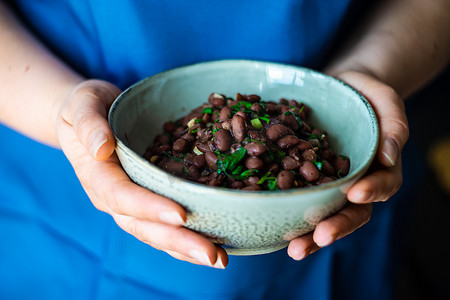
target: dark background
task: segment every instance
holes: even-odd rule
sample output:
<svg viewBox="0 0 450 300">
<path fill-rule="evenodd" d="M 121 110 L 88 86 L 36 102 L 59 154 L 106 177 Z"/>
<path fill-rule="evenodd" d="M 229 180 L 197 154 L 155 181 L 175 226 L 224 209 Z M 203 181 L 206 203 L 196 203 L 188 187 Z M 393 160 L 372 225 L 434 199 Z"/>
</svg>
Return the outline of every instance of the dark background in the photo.
<svg viewBox="0 0 450 300">
<path fill-rule="evenodd" d="M 450 66 L 425 87 L 407 100 L 406 104 L 408 119 L 410 127 L 410 137 L 409 141 L 415 144 L 426 163 L 425 173 L 419 187 L 418 192 L 411 200 L 412 210 L 412 222 L 406 232 L 406 250 L 401 256 L 402 268 L 399 279 L 396 299 L 450 299 L 450 251 L 448 246 L 450 238 L 450 180 L 444 181 L 444 177 L 439 175 L 442 171 L 450 172 Z M 433 157 L 445 142 L 447 146 L 444 157 L 440 156 L 438 163 L 432 164 Z"/>
</svg>

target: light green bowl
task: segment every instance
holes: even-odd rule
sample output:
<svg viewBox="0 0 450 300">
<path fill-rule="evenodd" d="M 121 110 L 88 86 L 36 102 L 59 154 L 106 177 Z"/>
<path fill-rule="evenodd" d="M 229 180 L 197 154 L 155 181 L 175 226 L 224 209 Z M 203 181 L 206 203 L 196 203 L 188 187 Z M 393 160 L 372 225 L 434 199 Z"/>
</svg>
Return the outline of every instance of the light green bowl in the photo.
<svg viewBox="0 0 450 300">
<path fill-rule="evenodd" d="M 309 69 L 290 65 L 248 60 L 225 60 L 201 63 L 171 70 L 146 78 L 127 89 L 114 101 L 109 113 L 109 122 L 117 140 L 116 151 L 124 169 L 133 181 L 140 185 L 176 201 L 186 208 L 189 213 L 186 226 L 205 235 L 218 244 L 222 244 L 228 253 L 234 255 L 252 255 L 272 252 L 286 247 L 290 240 L 313 230 L 318 222 L 332 215 L 346 204 L 346 190 L 365 173 L 374 158 L 379 136 L 376 117 L 369 103 L 357 92 L 347 85 L 333 78 Z M 265 100 L 294 99 L 304 102 L 312 108 L 312 118 L 309 123 L 328 132 L 330 144 L 334 152 L 350 156 L 351 166 L 349 175 L 333 182 L 313 187 L 280 191 L 265 191 L 251 192 L 212 187 L 187 181 L 172 175 L 147 162 L 142 156 L 157 134 L 161 133 L 164 122 L 182 117 L 192 109 L 204 103 L 212 91 L 234 97 L 237 92 L 244 94 L 258 94 Z"/>
</svg>

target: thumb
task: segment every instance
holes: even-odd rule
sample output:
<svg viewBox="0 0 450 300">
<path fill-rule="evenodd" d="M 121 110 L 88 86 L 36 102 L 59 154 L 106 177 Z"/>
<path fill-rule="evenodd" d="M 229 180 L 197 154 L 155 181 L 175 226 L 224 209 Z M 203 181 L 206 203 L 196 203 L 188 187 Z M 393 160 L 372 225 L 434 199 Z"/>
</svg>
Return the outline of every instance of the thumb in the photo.
<svg viewBox="0 0 450 300">
<path fill-rule="evenodd" d="M 63 120 L 73 126 L 73 128 L 78 138 L 88 151 L 95 159 L 100 160 L 106 159 L 113 153 L 115 145 L 114 137 L 107 120 L 107 113 L 110 106 L 116 97 L 120 94 L 120 90 L 112 84 L 101 80 L 88 80 L 83 82 L 75 88 L 62 109 L 61 114 Z"/>
<path fill-rule="evenodd" d="M 353 71 L 349 71 L 339 74 L 337 77 L 350 85 L 360 92 L 371 104 L 378 119 L 380 130 L 380 143 L 377 152 L 377 158 L 380 163 L 386 167 L 392 167 L 396 165 L 400 157 L 400 154 L 409 136 L 409 129 L 403 101 L 400 96 L 396 93 L 394 89 L 371 76 L 361 73 Z"/>
</svg>

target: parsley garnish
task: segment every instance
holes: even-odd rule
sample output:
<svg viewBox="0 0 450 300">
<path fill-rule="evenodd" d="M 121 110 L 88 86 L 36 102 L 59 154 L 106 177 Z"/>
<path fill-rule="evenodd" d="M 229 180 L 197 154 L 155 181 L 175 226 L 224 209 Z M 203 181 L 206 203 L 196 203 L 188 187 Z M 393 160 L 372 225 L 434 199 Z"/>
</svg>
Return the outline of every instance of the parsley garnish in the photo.
<svg viewBox="0 0 450 300">
<path fill-rule="evenodd" d="M 211 114 L 213 110 L 211 109 L 213 108 L 207 107 L 202 110 L 202 114 L 206 114 L 204 113 L 208 114 Z"/>
</svg>

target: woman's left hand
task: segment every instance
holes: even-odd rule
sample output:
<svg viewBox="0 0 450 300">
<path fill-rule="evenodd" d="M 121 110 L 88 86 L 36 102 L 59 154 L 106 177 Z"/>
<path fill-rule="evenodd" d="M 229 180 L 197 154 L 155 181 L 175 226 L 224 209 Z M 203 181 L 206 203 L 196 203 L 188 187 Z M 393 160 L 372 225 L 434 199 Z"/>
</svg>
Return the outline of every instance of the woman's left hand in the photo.
<svg viewBox="0 0 450 300">
<path fill-rule="evenodd" d="M 335 76 L 359 91 L 371 104 L 378 118 L 380 130 L 380 141 L 375 159 L 368 173 L 353 185 L 347 193 L 348 203 L 343 209 L 334 215 L 320 222 L 312 233 L 294 239 L 289 243 L 288 253 L 293 259 L 300 260 L 321 248 L 329 245 L 341 238 L 351 233 L 368 222 L 372 213 L 372 203 L 385 201 L 398 191 L 402 183 L 401 152 L 409 136 L 408 124 L 403 101 L 396 91 L 371 75 L 354 71 L 348 71 Z"/>
</svg>

